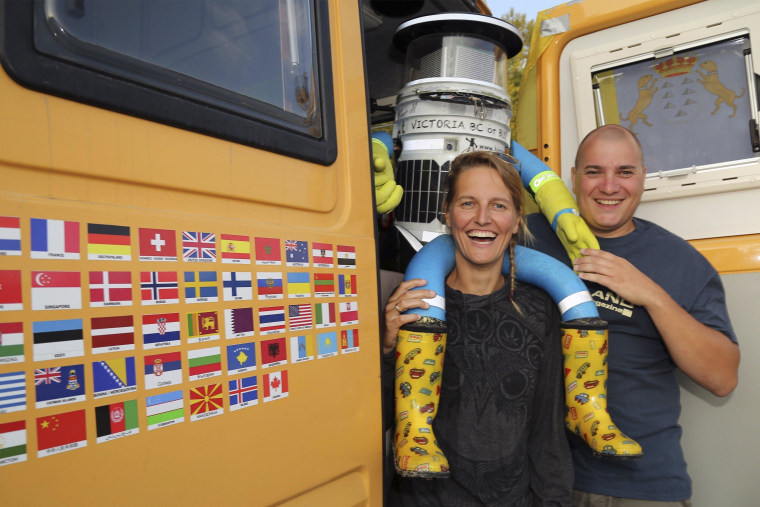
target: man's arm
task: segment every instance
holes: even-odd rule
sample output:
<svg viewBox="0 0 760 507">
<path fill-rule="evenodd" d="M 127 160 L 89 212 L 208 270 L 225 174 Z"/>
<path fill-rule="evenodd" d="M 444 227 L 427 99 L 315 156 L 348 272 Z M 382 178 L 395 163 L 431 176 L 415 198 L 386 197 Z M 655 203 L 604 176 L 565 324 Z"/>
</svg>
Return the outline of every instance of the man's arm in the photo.
<svg viewBox="0 0 760 507">
<path fill-rule="evenodd" d="M 699 322 L 687 312 L 660 286 L 626 260 L 610 253 L 598 250 L 585 249 L 580 252 L 585 256 L 574 261 L 574 268 L 582 279 L 604 285 L 628 301 L 646 309 L 665 343 L 671 356 L 679 368 L 694 381 L 717 396 L 728 396 L 737 385 L 740 354 L 738 346 L 722 333 Z"/>
</svg>

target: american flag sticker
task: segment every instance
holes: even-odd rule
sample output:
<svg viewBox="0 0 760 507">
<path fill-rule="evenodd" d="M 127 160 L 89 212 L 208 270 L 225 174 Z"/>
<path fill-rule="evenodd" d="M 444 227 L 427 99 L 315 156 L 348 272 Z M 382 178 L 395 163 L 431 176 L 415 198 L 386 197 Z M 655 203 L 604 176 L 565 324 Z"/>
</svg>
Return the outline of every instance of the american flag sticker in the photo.
<svg viewBox="0 0 760 507">
<path fill-rule="evenodd" d="M 298 330 L 310 329 L 313 327 L 312 322 L 312 310 L 310 304 L 301 304 L 297 305 L 289 305 L 289 330 L 293 331 Z"/>
</svg>

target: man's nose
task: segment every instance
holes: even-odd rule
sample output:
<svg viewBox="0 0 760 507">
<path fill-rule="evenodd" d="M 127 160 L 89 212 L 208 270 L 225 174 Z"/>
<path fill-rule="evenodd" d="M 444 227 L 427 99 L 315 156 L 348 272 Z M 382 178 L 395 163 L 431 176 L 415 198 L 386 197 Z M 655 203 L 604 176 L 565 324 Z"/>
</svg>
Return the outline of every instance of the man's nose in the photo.
<svg viewBox="0 0 760 507">
<path fill-rule="evenodd" d="M 602 177 L 601 190 L 606 193 L 615 193 L 619 187 L 616 176 L 615 174 L 604 174 Z"/>
</svg>

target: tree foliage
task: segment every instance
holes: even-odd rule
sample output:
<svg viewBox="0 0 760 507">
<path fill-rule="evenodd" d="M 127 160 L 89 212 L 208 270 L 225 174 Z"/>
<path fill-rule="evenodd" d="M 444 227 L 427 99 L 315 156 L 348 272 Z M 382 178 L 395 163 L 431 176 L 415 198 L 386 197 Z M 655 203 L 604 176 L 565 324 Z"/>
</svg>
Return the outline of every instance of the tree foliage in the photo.
<svg viewBox="0 0 760 507">
<path fill-rule="evenodd" d="M 531 35 L 533 30 L 535 20 L 526 20 L 526 14 L 516 12 L 514 8 L 510 8 L 509 12 L 502 15 L 502 19 L 515 26 L 523 38 L 524 44 L 521 52 L 517 55 L 509 60 L 507 66 L 507 74 L 508 91 L 512 105 L 512 110 L 516 111 L 521 80 L 527 59 Z M 510 128 L 514 130 L 514 117 L 510 123 Z"/>
</svg>

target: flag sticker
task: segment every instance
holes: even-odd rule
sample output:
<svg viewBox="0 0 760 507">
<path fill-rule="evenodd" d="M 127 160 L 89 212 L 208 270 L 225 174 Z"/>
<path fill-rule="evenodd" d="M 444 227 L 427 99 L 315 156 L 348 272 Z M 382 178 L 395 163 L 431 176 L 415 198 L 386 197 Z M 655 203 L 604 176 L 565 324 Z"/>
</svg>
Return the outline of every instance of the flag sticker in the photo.
<svg viewBox="0 0 760 507">
<path fill-rule="evenodd" d="M 245 343 L 227 346 L 227 371 L 228 375 L 234 375 L 256 370 L 256 344 L 253 342 Z"/>
<path fill-rule="evenodd" d="M 355 247 L 351 246 L 346 246 L 338 245 L 337 248 L 338 268 L 356 269 L 356 258 Z"/>
<path fill-rule="evenodd" d="M 33 322 L 32 326 L 33 336 L 33 351 L 34 361 L 38 361 L 84 356 L 83 325 L 82 319 L 68 319 L 64 320 Z"/>
<path fill-rule="evenodd" d="M 140 272 L 140 280 L 141 300 L 143 305 L 174 304 L 179 302 L 178 278 L 176 272 L 164 272 L 150 271 L 150 272 Z"/>
<path fill-rule="evenodd" d="M 23 462 L 27 460 L 27 444 L 26 423 L 23 419 L 22 421 L 18 421 L 3 423 L 0 424 L 0 466 Z"/>
<path fill-rule="evenodd" d="M 303 272 L 289 272 L 287 275 L 287 282 L 288 298 L 302 298 L 311 296 L 310 285 L 310 278 L 309 273 Z"/>
<path fill-rule="evenodd" d="M 36 418 L 38 449 L 38 458 L 86 447 L 87 443 L 85 409 L 75 411 Z"/>
<path fill-rule="evenodd" d="M 8 256 L 21 255 L 21 242 L 20 217 L 0 216 L 0 256 Z"/>
<path fill-rule="evenodd" d="M 60 405 L 83 401 L 85 400 L 84 366 L 80 364 L 56 367 L 36 369 L 34 373 L 36 397 L 36 408 L 38 409 L 56 405 Z"/>
<path fill-rule="evenodd" d="M 23 322 L 11 322 L 9 323 L 0 323 L 0 364 L 20 362 L 24 362 L 24 347 Z"/>
<path fill-rule="evenodd" d="M 262 381 L 263 395 L 263 402 L 269 402 L 283 398 L 288 397 L 289 393 L 288 386 L 288 374 L 287 370 L 282 370 L 284 371 L 275 372 L 263 375 Z"/>
<path fill-rule="evenodd" d="M 50 258 L 79 260 L 80 254 L 79 222 L 30 218 L 31 259 L 45 259 Z"/>
<path fill-rule="evenodd" d="M 244 308 L 226 309 L 224 311 L 226 338 L 228 339 L 254 336 L 254 331 L 253 308 L 249 307 Z"/>
<path fill-rule="evenodd" d="M 230 411 L 235 411 L 250 406 L 258 405 L 257 376 L 250 376 L 228 381 L 229 393 L 229 403 Z"/>
<path fill-rule="evenodd" d="M 222 263 L 237 264 L 250 264 L 250 254 L 251 252 L 249 236 L 234 235 L 228 234 L 221 234 L 220 239 L 220 246 Z"/>
<path fill-rule="evenodd" d="M 203 379 L 221 375 L 221 355 L 220 346 L 201 349 L 188 350 L 189 380 L 191 381 Z"/>
<path fill-rule="evenodd" d="M 82 309 L 80 272 L 44 271 L 31 271 L 32 283 L 32 310 Z"/>
<path fill-rule="evenodd" d="M 128 400 L 126 401 L 95 407 L 96 440 L 98 444 L 132 435 L 139 433 L 139 427 L 137 409 L 137 400 Z"/>
<path fill-rule="evenodd" d="M 132 283 L 131 272 L 127 271 L 89 271 L 89 294 L 91 307 L 128 306 L 132 306 Z"/>
<path fill-rule="evenodd" d="M 129 226 L 120 226 L 88 223 L 87 244 L 87 252 L 89 260 L 131 261 L 130 230 Z"/>
<path fill-rule="evenodd" d="M 283 364 L 287 364 L 287 355 L 286 338 L 282 337 L 283 338 L 278 338 L 261 341 L 261 359 L 262 369 L 278 366 Z"/>
<path fill-rule="evenodd" d="M 312 255 L 314 267 L 329 268 L 334 267 L 333 248 L 332 244 L 322 243 L 312 243 Z"/>
<path fill-rule="evenodd" d="M 330 273 L 314 273 L 314 286 L 315 296 L 320 298 L 325 297 L 335 297 L 335 285 L 334 274 Z"/>
<path fill-rule="evenodd" d="M 102 317 L 92 317 L 91 322 L 92 352 L 94 354 L 135 349 L 134 340 L 134 324 L 132 315 L 123 315 L 125 316 Z"/>
<path fill-rule="evenodd" d="M 317 358 L 320 359 L 336 356 L 338 348 L 337 335 L 335 331 L 331 332 L 319 333 L 317 336 Z"/>
<path fill-rule="evenodd" d="M 189 389 L 189 398 L 191 417 L 190 415 L 191 422 L 219 415 L 224 413 L 224 395 L 221 383 L 216 383 Z"/>
<path fill-rule="evenodd" d="M 350 302 L 339 303 L 340 318 L 341 322 L 341 326 L 353 325 L 358 324 L 358 303 L 354 301 L 348 301 Z"/>
<path fill-rule="evenodd" d="M 177 248 L 175 234 L 174 230 L 148 229 L 141 228 L 138 230 L 139 252 L 139 261 L 146 261 L 177 262 Z"/>
<path fill-rule="evenodd" d="M 335 303 L 329 302 L 331 303 L 318 303 L 314 305 L 314 312 L 316 327 L 317 329 L 335 326 L 336 321 L 335 312 Z"/>
<path fill-rule="evenodd" d="M 188 336 L 188 343 L 198 343 L 217 340 L 220 340 L 218 315 L 218 311 L 209 311 L 205 312 L 191 313 L 187 314 Z"/>
<path fill-rule="evenodd" d="M 123 358 L 93 362 L 92 366 L 94 393 L 93 397 L 96 399 L 111 396 L 137 391 L 136 380 L 135 357 L 125 357 Z"/>
<path fill-rule="evenodd" d="M 20 270 L 0 270 L 0 311 L 23 310 L 22 299 L 21 274 Z"/>
<path fill-rule="evenodd" d="M 216 262 L 216 235 L 213 233 L 182 231 L 183 260 L 187 262 L 198 262 L 209 263 Z"/>
<path fill-rule="evenodd" d="M 179 423 L 184 422 L 184 403 L 182 390 L 146 397 L 146 407 L 147 427 L 148 431 Z"/>
<path fill-rule="evenodd" d="M 311 335 L 303 335 L 297 336 L 290 337 L 291 353 L 291 362 L 294 363 L 309 361 L 314 359 L 314 337 Z"/>
<path fill-rule="evenodd" d="M 19 411 L 26 410 L 26 396 L 25 371 L 17 371 L 19 372 L 0 373 L 0 414 Z M 2 456 L 2 440 L 0 440 L 0 456 Z"/>
<path fill-rule="evenodd" d="M 309 265 L 308 249 L 308 245 L 307 241 L 285 240 L 285 247 L 286 265 L 293 267 L 305 267 Z"/>
<path fill-rule="evenodd" d="M 259 329 L 262 336 L 280 333 L 285 331 L 285 315 L 284 306 L 277 306 L 275 307 L 263 307 L 259 309 Z"/>
<path fill-rule="evenodd" d="M 251 272 L 223 272 L 223 293 L 224 301 L 252 300 L 252 276 Z"/>
<path fill-rule="evenodd" d="M 182 382 L 182 376 L 181 357 L 180 352 L 167 353 L 154 355 L 148 355 L 144 357 L 145 390 L 154 389 L 183 383 Z"/>
<path fill-rule="evenodd" d="M 255 248 L 256 265 L 281 265 L 280 240 L 275 238 L 261 238 L 258 237 L 254 238 Z"/>
<path fill-rule="evenodd" d="M 180 343 L 180 326 L 179 313 L 166 313 L 160 314 L 143 315 L 142 319 L 143 349 L 151 349 L 179 345 Z"/>
<path fill-rule="evenodd" d="M 357 297 L 357 288 L 356 275 L 349 275 L 339 274 L 338 277 L 339 297 Z"/>
<path fill-rule="evenodd" d="M 312 329 L 312 312 L 311 305 L 307 304 L 301 304 L 297 305 L 289 305 L 289 330 L 293 331 L 295 330 Z"/>
<path fill-rule="evenodd" d="M 283 293 L 282 272 L 259 272 L 257 274 L 258 300 L 283 299 Z"/>
<path fill-rule="evenodd" d="M 218 302 L 217 271 L 200 271 L 196 272 L 190 271 L 185 271 L 184 275 L 186 303 Z"/>
<path fill-rule="evenodd" d="M 359 351 L 359 346 L 358 329 L 351 329 L 347 330 L 341 330 L 341 353 L 345 354 Z"/>
</svg>

